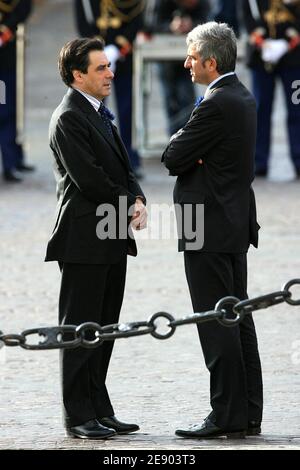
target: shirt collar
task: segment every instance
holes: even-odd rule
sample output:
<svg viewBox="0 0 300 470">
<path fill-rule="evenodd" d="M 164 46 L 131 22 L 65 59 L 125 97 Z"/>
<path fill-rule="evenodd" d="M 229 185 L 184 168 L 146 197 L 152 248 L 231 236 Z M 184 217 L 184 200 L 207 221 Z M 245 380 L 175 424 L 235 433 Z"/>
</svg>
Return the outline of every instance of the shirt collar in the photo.
<svg viewBox="0 0 300 470">
<path fill-rule="evenodd" d="M 97 112 L 98 112 L 101 102 L 96 98 L 82 91 L 77 88 L 73 87 L 74 89 L 80 93 L 87 99 Z"/>
<path fill-rule="evenodd" d="M 235 75 L 235 72 L 231 72 L 224 74 L 219 76 L 219 77 L 209 84 L 205 92 L 205 95 L 204 95 L 206 98 L 211 88 L 218 82 L 225 77 L 233 75 Z"/>
</svg>

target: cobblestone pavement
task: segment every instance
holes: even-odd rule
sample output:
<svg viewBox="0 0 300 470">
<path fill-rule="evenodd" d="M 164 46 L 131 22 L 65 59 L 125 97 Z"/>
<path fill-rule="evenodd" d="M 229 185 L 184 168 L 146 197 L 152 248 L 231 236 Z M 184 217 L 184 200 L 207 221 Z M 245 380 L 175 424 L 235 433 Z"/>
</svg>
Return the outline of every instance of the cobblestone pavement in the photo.
<svg viewBox="0 0 300 470">
<path fill-rule="evenodd" d="M 300 414 L 299 410 L 300 376 L 300 308 L 281 304 L 275 307 L 255 313 L 264 376 L 265 408 L 262 436 L 236 441 L 221 439 L 211 441 L 183 440 L 174 436 L 174 429 L 200 421 L 209 413 L 208 379 L 194 326 L 182 326 L 168 341 L 160 341 L 148 336 L 117 341 L 109 372 L 108 385 L 118 418 L 139 422 L 141 430 L 134 435 L 117 437 L 103 442 L 73 440 L 65 437 L 62 426 L 57 351 L 33 352 L 15 348 L 0 349 L 1 385 L 0 412 L 0 449 L 212 449 L 300 449 Z M 0 243 L 1 263 L 0 286 L 0 329 L 7 333 L 17 333 L 26 328 L 57 324 L 57 302 L 59 286 L 59 272 L 55 263 L 43 263 L 46 243 L 53 224 L 55 197 L 50 156 L 47 144 L 47 128 L 50 114 L 65 90 L 58 81 L 55 64 L 57 51 L 64 41 L 73 37 L 69 6 L 63 1 L 41 3 L 32 19 L 30 27 L 28 67 L 28 109 L 26 123 L 28 139 L 28 159 L 37 165 L 37 171 L 21 185 L 11 186 L 0 183 Z M 251 249 L 249 253 L 249 295 L 254 296 L 278 290 L 286 280 L 300 276 L 300 223 L 299 214 L 300 184 L 293 177 L 287 149 L 279 94 L 275 116 L 276 140 L 269 178 L 255 181 L 259 219 L 262 226 L 259 250 Z M 139 240 L 139 258 L 129 260 L 127 288 L 121 315 L 122 321 L 147 319 L 153 312 L 165 310 L 179 317 L 192 312 L 184 276 L 182 256 L 176 252 L 176 240 Z M 155 159 L 145 162 L 145 178 L 143 186 L 150 203 L 170 203 L 173 181 Z M 300 289 L 294 289 L 295 295 L 300 294 Z"/>
</svg>

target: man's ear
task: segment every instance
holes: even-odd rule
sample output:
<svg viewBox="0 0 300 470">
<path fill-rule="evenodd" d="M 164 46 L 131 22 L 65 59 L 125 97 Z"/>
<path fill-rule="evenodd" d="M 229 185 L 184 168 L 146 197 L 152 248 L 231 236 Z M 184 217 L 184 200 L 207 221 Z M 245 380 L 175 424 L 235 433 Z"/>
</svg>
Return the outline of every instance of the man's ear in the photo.
<svg viewBox="0 0 300 470">
<path fill-rule="evenodd" d="M 73 70 L 72 72 L 74 79 L 77 83 L 82 83 L 82 75 L 83 75 L 81 71 L 77 70 Z"/>
<path fill-rule="evenodd" d="M 209 69 L 212 73 L 213 72 L 217 70 L 217 63 L 215 58 L 213 57 L 209 59 Z"/>
</svg>

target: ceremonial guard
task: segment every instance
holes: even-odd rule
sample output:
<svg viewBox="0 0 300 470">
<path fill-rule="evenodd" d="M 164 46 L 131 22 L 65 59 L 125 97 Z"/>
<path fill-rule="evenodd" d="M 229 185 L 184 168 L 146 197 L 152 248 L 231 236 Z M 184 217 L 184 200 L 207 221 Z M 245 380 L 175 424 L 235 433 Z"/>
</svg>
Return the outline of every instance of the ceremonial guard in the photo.
<svg viewBox="0 0 300 470">
<path fill-rule="evenodd" d="M 224 22 L 231 26 L 234 30 L 237 36 L 239 36 L 240 29 L 239 20 L 239 14 L 238 16 L 239 10 L 240 2 L 235 0 L 218 0 L 213 3 L 216 3 L 215 10 L 213 13 L 214 20 L 218 22 Z"/>
<path fill-rule="evenodd" d="M 3 177 L 6 182 L 18 182 L 23 180 L 19 172 L 33 170 L 33 166 L 25 165 L 22 144 L 17 139 L 16 123 L 17 123 L 17 41 L 16 37 L 18 24 L 23 23 L 30 14 L 32 1 L 30 0 L 4 0 L 0 2 L 0 81 L 4 84 L 5 92 L 5 103 L 0 104 L 0 146 L 2 155 L 3 169 Z M 18 93 L 24 93 L 24 88 L 22 85 Z M 21 56 L 18 60 L 24 61 L 24 57 Z M 22 81 L 25 77 L 18 77 Z"/>
<path fill-rule="evenodd" d="M 246 26 L 249 34 L 248 55 L 248 64 L 252 71 L 253 91 L 258 105 L 258 128 L 256 150 L 256 174 L 262 176 L 267 175 L 271 136 L 271 122 L 272 108 L 276 79 L 280 78 L 282 82 L 286 99 L 288 132 L 290 151 L 296 174 L 300 177 L 300 139 L 299 135 L 300 123 L 300 107 L 293 99 L 294 85 L 300 76 L 300 0 L 244 0 L 244 10 Z"/>
<path fill-rule="evenodd" d="M 106 45 L 105 52 L 109 59 L 112 65 L 112 70 L 116 72 L 114 83 L 116 102 L 118 112 L 120 133 L 130 158 L 131 164 L 135 173 L 138 178 L 141 174 L 140 169 L 140 161 L 139 156 L 136 150 L 132 148 L 132 84 L 133 64 L 132 57 L 133 43 L 138 32 L 142 30 L 143 26 L 143 17 L 146 5 L 146 0 L 75 0 L 75 13 L 78 30 L 81 36 L 86 37 L 90 37 L 100 35 L 105 41 Z"/>
<path fill-rule="evenodd" d="M 190 79 L 190 75 L 182 65 L 183 60 L 160 61 L 158 67 L 159 75 L 162 87 L 164 102 L 168 119 L 168 126 L 169 134 L 172 135 L 185 125 L 193 109 L 196 98 L 194 87 Z M 208 17 L 209 9 L 209 2 L 206 0 L 167 0 L 163 2 L 156 0 L 153 18 L 152 31 L 158 33 L 167 33 L 177 36 L 186 34 L 195 26 L 206 21 Z"/>
</svg>

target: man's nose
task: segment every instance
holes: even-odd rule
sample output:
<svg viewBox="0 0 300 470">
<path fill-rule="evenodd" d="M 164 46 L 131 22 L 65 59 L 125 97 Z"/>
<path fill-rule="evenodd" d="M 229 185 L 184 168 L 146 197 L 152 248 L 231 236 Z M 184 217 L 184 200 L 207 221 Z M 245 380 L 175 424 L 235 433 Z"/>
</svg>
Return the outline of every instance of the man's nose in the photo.
<svg viewBox="0 0 300 470">
<path fill-rule="evenodd" d="M 184 68 L 190 68 L 190 60 L 187 58 L 184 63 Z"/>
</svg>

